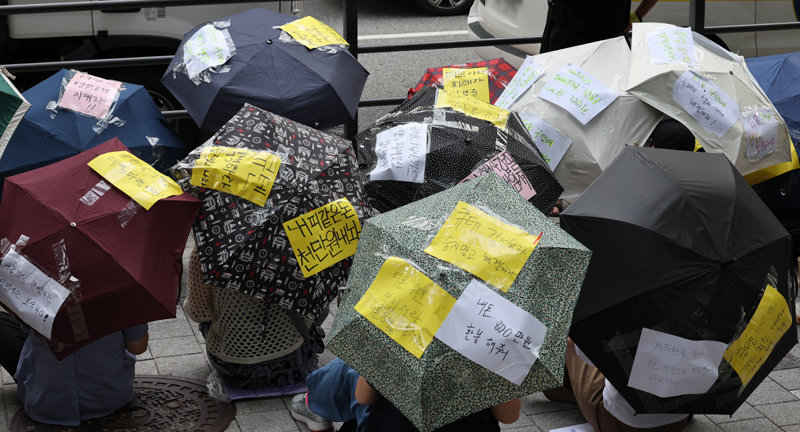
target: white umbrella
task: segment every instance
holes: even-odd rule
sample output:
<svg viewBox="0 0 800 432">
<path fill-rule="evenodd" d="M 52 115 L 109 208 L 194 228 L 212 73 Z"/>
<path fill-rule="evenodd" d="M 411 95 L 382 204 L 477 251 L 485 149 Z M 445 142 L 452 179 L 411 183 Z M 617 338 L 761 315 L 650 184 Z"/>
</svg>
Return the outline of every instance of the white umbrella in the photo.
<svg viewBox="0 0 800 432">
<path fill-rule="evenodd" d="M 551 164 L 555 177 L 565 189 L 561 197 L 571 202 L 589 186 L 627 145 L 643 145 L 659 120 L 662 114 L 626 92 L 630 62 L 630 49 L 622 36 L 606 40 L 536 55 L 532 59 L 547 70 L 533 86 L 511 105 L 510 109 L 519 112 L 543 153 L 552 152 Z"/>
<path fill-rule="evenodd" d="M 633 26 L 632 57 L 628 91 L 644 101 L 684 124 L 695 136 L 706 151 L 724 153 L 743 175 L 780 163 L 791 161 L 790 136 L 785 123 L 747 68 L 743 58 L 724 49 L 703 36 L 688 29 L 660 23 L 640 23 Z"/>
</svg>

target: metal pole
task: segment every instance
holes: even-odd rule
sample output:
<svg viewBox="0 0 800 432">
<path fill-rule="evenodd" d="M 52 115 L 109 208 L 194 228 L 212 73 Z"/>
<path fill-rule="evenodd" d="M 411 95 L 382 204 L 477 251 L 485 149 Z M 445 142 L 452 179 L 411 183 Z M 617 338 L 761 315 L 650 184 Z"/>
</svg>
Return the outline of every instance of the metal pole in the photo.
<svg viewBox="0 0 800 432">
<path fill-rule="evenodd" d="M 358 56 L 358 25 L 357 0 L 344 0 L 343 5 L 343 36 L 349 44 L 349 51 L 357 60 Z M 352 140 L 357 133 L 358 129 L 358 110 L 356 110 L 353 121 L 344 125 L 344 135 L 346 139 Z M 358 150 L 354 146 L 354 151 Z"/>
<path fill-rule="evenodd" d="M 690 0 L 689 4 L 690 8 L 689 15 L 689 23 L 691 28 L 696 32 L 701 34 L 705 32 L 705 0 Z"/>
</svg>

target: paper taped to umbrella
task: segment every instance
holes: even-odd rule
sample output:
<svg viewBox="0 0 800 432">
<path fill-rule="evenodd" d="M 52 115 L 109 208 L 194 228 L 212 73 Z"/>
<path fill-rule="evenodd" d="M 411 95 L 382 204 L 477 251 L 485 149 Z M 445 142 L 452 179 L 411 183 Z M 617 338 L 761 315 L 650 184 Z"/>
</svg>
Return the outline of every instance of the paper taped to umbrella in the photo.
<svg viewBox="0 0 800 432">
<path fill-rule="evenodd" d="M 121 81 L 109 80 L 75 70 L 69 70 L 62 78 L 58 100 L 49 102 L 47 108 L 51 113 L 51 118 L 55 118 L 58 114 L 59 108 L 69 110 L 79 114 L 98 119 L 93 129 L 96 134 L 100 134 L 111 124 L 122 127 L 126 121 L 114 115 L 114 109 L 120 96 L 120 92 L 126 89 Z"/>
<path fill-rule="evenodd" d="M 543 65 L 539 64 L 532 56 L 527 56 L 521 65 L 519 69 L 512 79 L 507 85 L 503 92 L 493 104 L 504 109 L 509 109 L 511 105 L 531 87 L 546 71 Z"/>
<path fill-rule="evenodd" d="M 473 412 L 540 390 L 561 385 L 567 332 L 590 252 L 563 232 L 497 174 L 490 173 L 364 221 L 359 245 L 327 346 L 363 376 L 422 431 L 430 431 Z"/>
<path fill-rule="evenodd" d="M 173 168 L 172 173 L 182 187 L 202 200 L 204 204 L 193 226 L 205 283 L 242 292 L 293 310 L 312 319 L 319 315 L 337 294 L 338 288 L 347 279 L 351 258 L 358 244 L 362 219 L 372 216 L 372 209 L 366 202 L 358 169 L 350 142 L 303 125 L 246 103 L 214 137 L 193 151 Z"/>
<path fill-rule="evenodd" d="M 660 23 L 636 23 L 633 27 L 632 49 L 633 53 L 627 91 L 685 125 L 695 136 L 706 152 L 717 152 L 725 154 L 742 174 L 746 175 L 770 166 L 791 160 L 791 140 L 786 123 L 748 69 L 743 57 L 726 50 L 703 36 L 688 29 Z"/>
<path fill-rule="evenodd" d="M 159 172 L 143 161 L 127 151 L 117 151 L 104 153 L 91 160 L 88 165 L 99 174 L 148 211 L 158 200 L 172 196 L 181 195 L 183 191 L 178 184 L 170 178 Z"/>
<path fill-rule="evenodd" d="M 286 32 L 296 41 L 310 49 L 312 49 L 334 45 L 348 46 L 350 44 L 330 27 L 315 18 L 310 16 L 307 16 L 282 25 L 278 27 Z"/>
<path fill-rule="evenodd" d="M 471 70 L 466 74 L 483 74 L 484 69 L 487 77 L 487 98 L 479 97 L 482 101 L 494 104 L 509 85 L 510 86 L 517 70 L 502 58 L 460 64 L 427 69 L 415 87 L 409 89 L 408 94 L 409 99 L 423 88 L 428 87 L 444 88 L 446 80 L 456 79 L 459 84 L 464 84 L 463 90 L 470 89 L 482 94 L 483 90 L 482 78 L 477 80 L 470 80 L 464 82 L 455 76 L 462 74 L 457 70 Z M 445 71 L 451 74 L 451 77 L 445 77 Z"/>
<path fill-rule="evenodd" d="M 438 109 L 449 108 L 468 115 L 477 119 L 488 121 L 500 128 L 505 129 L 510 115 L 509 111 L 482 101 L 470 96 L 466 96 L 458 92 L 441 90 L 437 92 L 435 107 Z"/>
<path fill-rule="evenodd" d="M 227 29 L 230 25 L 230 20 L 222 20 L 205 24 L 194 32 L 181 46 L 178 54 L 182 56 L 182 61 L 172 67 L 173 72 L 181 72 L 186 74 L 192 82 L 198 85 L 202 82 L 210 82 L 210 73 L 224 73 L 230 71 L 230 66 L 226 65 L 227 61 L 236 54 L 236 47 Z"/>
</svg>

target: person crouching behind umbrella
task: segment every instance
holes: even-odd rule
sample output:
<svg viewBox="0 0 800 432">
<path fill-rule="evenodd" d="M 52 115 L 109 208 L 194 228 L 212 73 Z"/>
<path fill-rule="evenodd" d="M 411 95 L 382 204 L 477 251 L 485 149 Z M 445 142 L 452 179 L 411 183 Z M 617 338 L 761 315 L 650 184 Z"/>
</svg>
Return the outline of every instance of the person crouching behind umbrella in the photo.
<svg viewBox="0 0 800 432">
<path fill-rule="evenodd" d="M 15 378 L 19 398 L 29 419 L 42 423 L 67 426 L 78 426 L 82 421 L 106 416 L 122 410 L 132 409 L 138 406 L 133 385 L 136 355 L 146 351 L 149 337 L 147 324 L 137 325 L 100 338 L 77 350 L 61 360 L 57 360 L 47 345 L 5 312 L 0 312 L 0 341 L 3 347 L 2 366 Z"/>
<path fill-rule="evenodd" d="M 352 430 L 353 422 L 357 423 L 357 432 L 418 432 L 411 422 L 395 407 L 371 386 L 367 381 L 340 359 L 336 358 L 307 377 L 308 392 L 294 397 L 290 409 L 290 413 L 294 419 L 303 423 L 313 432 L 332 430 L 333 426 L 332 421 L 347 422 L 340 431 Z M 500 432 L 498 421 L 507 424 L 513 423 L 518 419 L 522 401 L 518 398 L 469 415 L 438 429 L 434 432 Z"/>
</svg>

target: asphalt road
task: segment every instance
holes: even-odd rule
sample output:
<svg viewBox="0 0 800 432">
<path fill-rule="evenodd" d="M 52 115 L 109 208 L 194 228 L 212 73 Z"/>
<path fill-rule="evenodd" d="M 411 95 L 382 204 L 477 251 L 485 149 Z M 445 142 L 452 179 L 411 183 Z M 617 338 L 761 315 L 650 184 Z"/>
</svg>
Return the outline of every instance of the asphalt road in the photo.
<svg viewBox="0 0 800 432">
<path fill-rule="evenodd" d="M 357 2 L 359 47 L 394 44 L 429 42 L 467 39 L 467 15 L 444 17 L 434 16 L 417 7 L 413 0 L 361 0 Z M 404 97 L 410 87 L 414 86 L 428 67 L 442 66 L 480 60 L 471 48 L 461 49 L 433 50 L 367 54 L 361 54 L 358 59 L 370 74 L 361 99 Z M 341 33 L 343 28 L 343 0 L 303 0 L 301 16 L 312 15 Z M 359 130 L 365 129 L 379 117 L 390 110 L 391 106 L 364 108 L 359 109 Z"/>
</svg>

